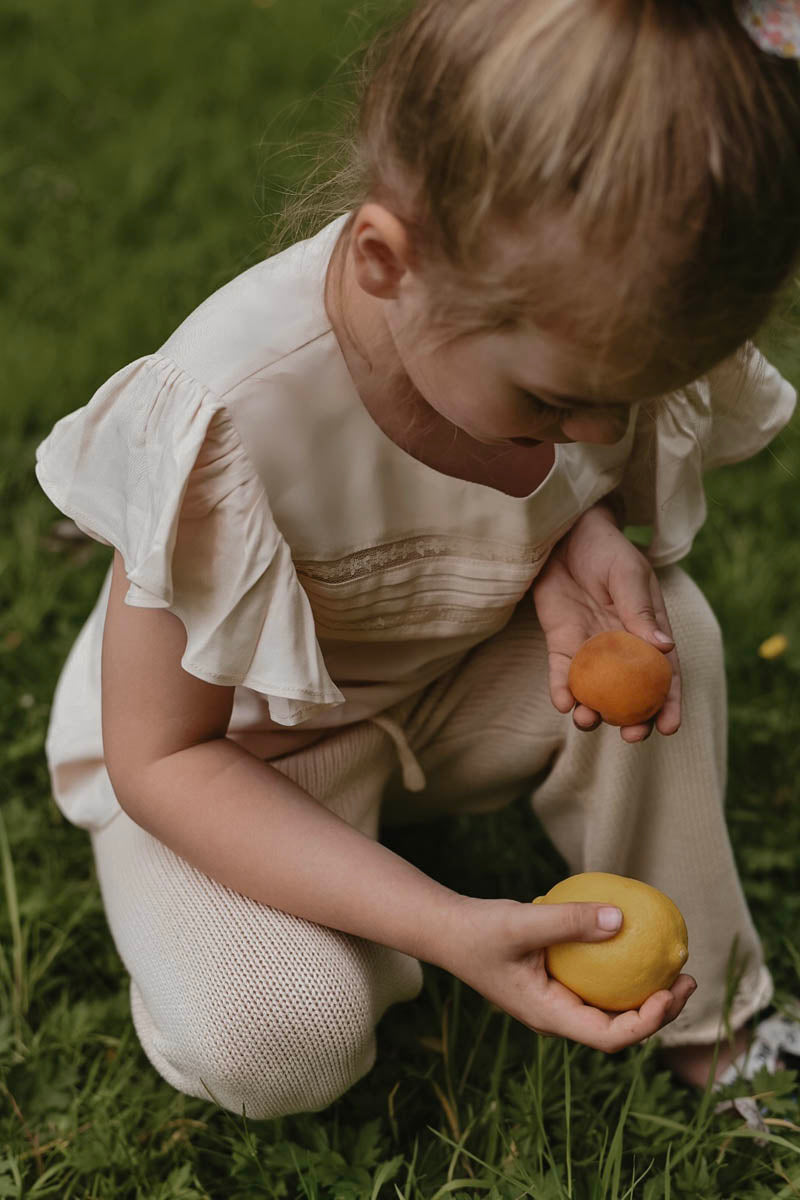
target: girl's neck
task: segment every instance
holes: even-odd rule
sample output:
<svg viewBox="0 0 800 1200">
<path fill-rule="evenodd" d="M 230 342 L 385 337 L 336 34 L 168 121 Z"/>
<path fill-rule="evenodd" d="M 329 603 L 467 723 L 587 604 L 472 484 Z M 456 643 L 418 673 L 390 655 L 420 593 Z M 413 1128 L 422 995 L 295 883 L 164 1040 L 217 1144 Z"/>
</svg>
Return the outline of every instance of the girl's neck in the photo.
<svg viewBox="0 0 800 1200">
<path fill-rule="evenodd" d="M 530 494 L 547 475 L 554 461 L 554 447 L 546 443 L 534 449 L 501 448 L 477 442 L 428 405 L 411 382 L 398 355 L 385 314 L 385 302 L 368 294 L 356 282 L 347 240 L 339 239 L 330 260 L 325 287 L 326 310 L 356 390 L 369 415 L 387 437 L 413 457 L 444 474 L 485 485 L 518 497 Z"/>
<path fill-rule="evenodd" d="M 398 354 L 386 319 L 384 302 L 368 294 L 356 282 L 348 240 L 340 239 L 337 243 L 330 261 L 325 290 L 326 309 L 350 373 L 362 400 L 370 413 L 382 427 L 390 414 L 399 410 L 412 420 L 422 406 L 432 412 L 412 386 Z"/>
</svg>

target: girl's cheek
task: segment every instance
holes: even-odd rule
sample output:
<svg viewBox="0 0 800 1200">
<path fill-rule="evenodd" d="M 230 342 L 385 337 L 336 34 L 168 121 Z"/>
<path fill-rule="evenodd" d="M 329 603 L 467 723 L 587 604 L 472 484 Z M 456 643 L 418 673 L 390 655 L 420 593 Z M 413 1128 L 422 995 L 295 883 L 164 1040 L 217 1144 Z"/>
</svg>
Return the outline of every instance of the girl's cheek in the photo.
<svg viewBox="0 0 800 1200">
<path fill-rule="evenodd" d="M 525 423 L 528 436 L 545 441 L 553 441 L 560 440 L 563 435 L 563 424 L 550 413 L 545 412 L 537 415 L 528 414 Z"/>
<path fill-rule="evenodd" d="M 579 415 L 568 417 L 561 421 L 560 427 L 564 434 L 573 441 L 609 445 L 616 443 L 624 436 L 626 427 L 624 423 L 614 418 L 608 417 L 592 417 Z"/>
</svg>

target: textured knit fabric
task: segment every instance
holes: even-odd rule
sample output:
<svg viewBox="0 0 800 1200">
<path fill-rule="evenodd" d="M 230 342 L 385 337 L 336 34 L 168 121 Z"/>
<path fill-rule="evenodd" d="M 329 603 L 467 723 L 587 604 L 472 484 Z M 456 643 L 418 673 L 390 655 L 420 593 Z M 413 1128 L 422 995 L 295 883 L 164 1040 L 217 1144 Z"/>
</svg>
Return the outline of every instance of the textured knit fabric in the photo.
<svg viewBox="0 0 800 1200">
<path fill-rule="evenodd" d="M 120 812 L 93 840 L 99 878 L 109 924 L 121 956 L 131 976 L 131 1011 L 137 1034 L 153 1066 L 175 1088 L 256 1118 L 323 1108 L 373 1065 L 376 1049 L 374 1027 L 389 1004 L 414 998 L 422 984 L 421 968 L 416 959 L 262 905 L 217 883 L 183 860 Z M 373 725 L 359 722 L 324 743 L 324 752 L 296 755 L 293 761 L 275 764 L 354 826 L 375 837 L 381 789 L 397 761 L 391 741 Z"/>
<path fill-rule="evenodd" d="M 188 631 L 182 667 L 200 679 L 237 688 L 230 730 L 242 742 L 276 726 L 338 727 L 380 714 L 437 679 L 473 647 L 502 629 L 559 538 L 588 507 L 615 489 L 627 503 L 631 522 L 653 525 L 651 560 L 659 566 L 684 556 L 705 514 L 701 475 L 707 467 L 753 454 L 770 440 L 791 416 L 795 392 L 757 353 L 739 355 L 681 391 L 631 411 L 626 433 L 615 445 L 559 444 L 550 474 L 530 496 L 517 497 L 436 471 L 399 448 L 372 420 L 355 389 L 324 306 L 324 279 L 342 218 L 311 239 L 244 272 L 204 302 L 157 351 L 122 368 L 80 409 L 59 421 L 37 452 L 37 477 L 55 504 L 95 538 L 117 548 L 125 561 L 129 605 L 169 608 Z M 56 802 L 73 823 L 96 830 L 119 810 L 103 764 L 100 707 L 100 656 L 108 580 L 59 678 L 46 745 Z"/>
<path fill-rule="evenodd" d="M 733 1008 L 734 1028 L 770 1001 L 771 983 L 734 866 L 723 810 L 726 773 L 725 681 L 719 627 L 699 590 L 677 566 L 659 572 L 672 626 L 684 659 L 684 721 L 679 733 L 630 746 L 608 725 L 586 734 L 553 708 L 548 694 L 546 645 L 528 598 L 503 630 L 474 649 L 458 666 L 390 711 L 427 779 L 426 790 L 412 794 L 403 787 L 394 739 L 371 720 L 351 726 L 273 764 L 361 831 L 377 837 L 382 799 L 385 820 L 403 821 L 446 812 L 493 810 L 525 793 L 572 871 L 605 870 L 639 877 L 661 888 L 677 902 L 688 922 L 690 957 L 687 966 L 700 985 L 681 1016 L 660 1035 L 665 1044 L 711 1041 L 717 1036 L 724 1005 L 728 959 L 735 938 L 744 975 Z M 110 928 L 131 978 L 131 1006 L 136 1029 L 149 1060 L 174 1087 L 259 1119 L 324 1107 L 368 1071 L 376 1056 L 375 1025 L 388 1005 L 415 997 L 421 984 L 420 965 L 405 955 L 277 911 L 224 888 L 181 859 L 121 812 L 91 838 Z"/>
</svg>

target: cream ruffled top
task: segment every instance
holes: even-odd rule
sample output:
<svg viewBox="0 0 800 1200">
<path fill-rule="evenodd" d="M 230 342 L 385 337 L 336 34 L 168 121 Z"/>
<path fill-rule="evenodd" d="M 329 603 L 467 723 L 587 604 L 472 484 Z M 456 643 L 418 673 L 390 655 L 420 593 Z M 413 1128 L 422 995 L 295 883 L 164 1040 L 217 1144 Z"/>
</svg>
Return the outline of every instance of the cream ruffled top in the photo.
<svg viewBox="0 0 800 1200">
<path fill-rule="evenodd" d="M 548 478 L 529 496 L 520 498 L 440 473 L 396 446 L 371 419 L 355 389 L 322 301 L 326 269 L 343 217 L 314 237 L 240 274 L 199 306 L 156 353 L 140 358 L 110 377 L 86 406 L 62 418 L 37 450 L 36 476 L 53 503 L 92 537 L 121 551 L 129 583 L 126 604 L 171 609 L 187 629 L 183 668 L 203 680 L 236 688 L 230 731 L 240 736 L 277 725 L 333 726 L 374 716 L 430 682 L 474 645 L 502 628 L 558 540 L 582 512 L 615 488 L 626 498 L 629 521 L 654 527 L 649 558 L 658 566 L 685 556 L 704 518 L 703 470 L 755 454 L 789 421 L 796 393 L 757 353 L 728 361 L 694 384 L 641 410 L 633 409 L 625 436 L 613 446 L 560 445 Z M 100 652 L 110 574 L 67 660 L 56 690 L 46 747 L 56 801 L 70 821 L 97 829 L 118 809 L 103 763 L 100 710 Z"/>
</svg>

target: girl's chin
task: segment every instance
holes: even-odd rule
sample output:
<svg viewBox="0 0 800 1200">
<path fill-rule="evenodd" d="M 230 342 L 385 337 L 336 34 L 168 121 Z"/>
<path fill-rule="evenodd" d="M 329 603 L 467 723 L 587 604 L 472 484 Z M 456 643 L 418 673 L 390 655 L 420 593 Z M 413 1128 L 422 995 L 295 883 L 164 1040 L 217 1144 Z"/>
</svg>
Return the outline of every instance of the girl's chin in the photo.
<svg viewBox="0 0 800 1200">
<path fill-rule="evenodd" d="M 534 447 L 543 444 L 541 440 L 527 437 L 514 437 L 509 439 L 509 441 L 516 445 L 530 447 Z"/>
</svg>

